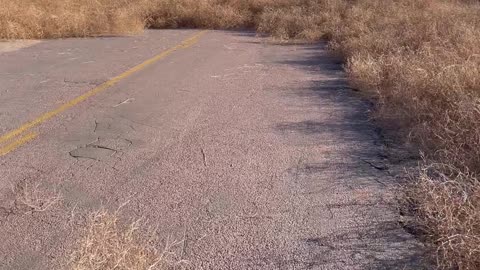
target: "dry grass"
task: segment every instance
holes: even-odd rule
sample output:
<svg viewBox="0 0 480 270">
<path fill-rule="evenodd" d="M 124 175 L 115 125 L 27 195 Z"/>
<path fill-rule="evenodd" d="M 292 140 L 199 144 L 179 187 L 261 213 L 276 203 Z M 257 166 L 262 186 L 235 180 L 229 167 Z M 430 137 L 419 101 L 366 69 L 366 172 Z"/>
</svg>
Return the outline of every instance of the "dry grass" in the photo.
<svg viewBox="0 0 480 270">
<path fill-rule="evenodd" d="M 80 37 L 107 34 L 127 34 L 140 32 L 144 27 L 144 22 L 140 15 L 142 9 L 129 0 L 17 0 L 13 1 L 9 0 L 0 0 L 0 39 L 27 39 L 70 37 Z"/>
<path fill-rule="evenodd" d="M 314 41 L 323 38 L 330 40 L 330 47 L 344 57 L 352 86 L 361 90 L 377 102 L 375 118 L 397 132 L 399 137 L 415 143 L 431 162 L 423 166 L 411 191 L 418 223 L 423 227 L 431 242 L 438 245 L 439 266 L 463 269 L 480 269 L 480 264 L 477 258 L 480 241 L 479 199 L 480 189 L 477 176 L 480 172 L 480 7 L 479 1 L 441 0 L 133 0 L 129 1 L 97 0 L 0 0 L 0 38 L 35 38 L 127 33 L 137 32 L 144 27 L 161 28 L 187 27 L 230 28 L 254 27 L 260 32 L 282 39 L 299 38 Z"/>
<path fill-rule="evenodd" d="M 14 186 L 12 190 L 15 195 L 14 208 L 16 212 L 42 212 L 47 210 L 61 200 L 61 196 L 57 192 L 53 191 L 47 191 L 41 187 L 39 183 L 32 183 L 28 181 L 23 181 L 18 184 Z"/>
<path fill-rule="evenodd" d="M 94 36 L 138 33 L 145 27 L 158 28 L 197 27 L 230 29 L 235 28 L 254 27 L 259 15 L 267 9 L 287 7 L 301 0 L 60 0 L 0 0 L 0 39 L 27 39 Z"/>
<path fill-rule="evenodd" d="M 163 251 L 156 250 L 156 238 L 153 233 L 147 230 L 142 230 L 142 224 L 138 221 L 125 225 L 120 222 L 118 217 L 119 211 L 111 213 L 105 210 L 101 210 L 92 214 L 89 219 L 83 237 L 77 242 L 77 250 L 71 254 L 71 260 L 68 267 L 74 270 L 139 270 L 172 269 L 180 268 L 187 263 L 177 259 L 176 254 L 170 250 L 180 243 L 177 242 L 167 242 Z"/>
<path fill-rule="evenodd" d="M 12 198 L 8 204 L 0 207 L 1 212 L 6 216 L 14 214 L 23 214 L 37 212 L 43 212 L 49 209 L 60 201 L 61 197 L 59 193 L 54 190 L 48 190 L 43 187 L 38 183 L 28 180 L 23 180 L 12 187 L 12 192 L 11 194 Z"/>
<path fill-rule="evenodd" d="M 60 194 L 54 190 L 50 190 L 31 180 L 23 180 L 12 187 L 12 193 L 5 197 L 7 203 L 0 205 L 0 217 L 21 214 L 25 214 L 37 212 L 43 212 L 48 210 L 56 204 L 62 199 Z"/>
<path fill-rule="evenodd" d="M 439 266 L 448 269 L 477 269 L 480 264 L 480 251 L 479 247 L 480 239 L 479 221 L 480 217 L 480 182 L 473 176 L 460 171 L 454 167 L 432 163 L 422 168 L 417 179 L 409 190 L 409 198 L 413 199 L 415 209 L 419 212 L 421 223 L 427 237 L 436 244 L 438 253 L 437 260 Z"/>
</svg>

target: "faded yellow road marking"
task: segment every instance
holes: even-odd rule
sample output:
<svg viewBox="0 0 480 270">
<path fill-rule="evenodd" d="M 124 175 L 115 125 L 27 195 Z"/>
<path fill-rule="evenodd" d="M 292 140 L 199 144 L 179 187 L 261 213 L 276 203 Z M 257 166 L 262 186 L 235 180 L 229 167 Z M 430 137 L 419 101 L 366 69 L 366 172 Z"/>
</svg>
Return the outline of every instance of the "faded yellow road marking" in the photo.
<svg viewBox="0 0 480 270">
<path fill-rule="evenodd" d="M 38 133 L 31 132 L 33 133 L 28 133 L 27 135 L 23 136 L 11 143 L 1 148 L 0 149 L 0 156 L 3 156 L 11 152 L 22 145 L 34 139 L 38 136 Z"/>
<path fill-rule="evenodd" d="M 201 31 L 177 45 L 136 66 L 92 89 L 84 94 L 73 99 L 62 105 L 56 109 L 46 113 L 35 119 L 23 125 L 16 129 L 11 131 L 0 137 L 0 144 L 12 139 L 26 131 L 40 124 L 89 98 L 115 85 L 120 81 L 128 77 L 137 72 L 142 70 L 178 50 L 188 48 L 195 44 L 201 36 L 205 34 L 208 31 Z M 15 145 L 9 152 L 35 138 L 34 137 L 29 140 L 22 140 L 23 137 L 0 149 L 0 153 L 3 153 L 8 146 Z"/>
</svg>

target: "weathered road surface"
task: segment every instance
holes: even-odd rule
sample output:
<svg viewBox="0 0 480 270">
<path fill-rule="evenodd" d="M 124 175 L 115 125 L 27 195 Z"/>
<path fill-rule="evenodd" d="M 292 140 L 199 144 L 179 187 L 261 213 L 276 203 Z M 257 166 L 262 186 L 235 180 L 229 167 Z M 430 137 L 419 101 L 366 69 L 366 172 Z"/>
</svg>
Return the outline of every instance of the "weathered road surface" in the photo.
<svg viewBox="0 0 480 270">
<path fill-rule="evenodd" d="M 161 237 L 186 238 L 181 256 L 197 269 L 417 269 L 418 247 L 413 238 L 401 229 L 391 192 L 394 182 L 385 169 L 381 140 L 367 117 L 368 106 L 348 89 L 340 64 L 328 54 L 322 45 L 270 45 L 249 33 L 211 31 L 196 39 L 181 43 L 199 32 L 185 29 L 181 31 L 148 31 L 142 36 L 44 41 L 31 47 L 0 54 L 0 133 L 4 140 L 1 145 L 0 173 L 0 269 L 62 269 L 87 214 L 102 207 L 113 209 L 129 200 L 122 213 L 125 218 L 144 218 L 151 226 L 158 226 Z M 42 212 L 18 213 L 9 211 L 15 196 L 11 187 L 23 181 L 39 183 L 44 189 L 61 193 L 63 201 Z M 114 85 L 97 86 L 164 51 L 157 62 L 142 66 L 135 73 L 118 76 Z"/>
</svg>

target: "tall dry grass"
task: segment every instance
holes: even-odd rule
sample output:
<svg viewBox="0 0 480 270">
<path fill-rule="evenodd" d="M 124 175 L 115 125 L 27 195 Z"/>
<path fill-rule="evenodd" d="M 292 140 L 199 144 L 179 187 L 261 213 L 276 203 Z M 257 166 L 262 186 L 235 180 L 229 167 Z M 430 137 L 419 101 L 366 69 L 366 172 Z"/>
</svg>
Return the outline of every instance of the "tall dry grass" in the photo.
<svg viewBox="0 0 480 270">
<path fill-rule="evenodd" d="M 409 191 L 416 216 L 429 241 L 437 246 L 439 266 L 447 268 L 480 269 L 480 219 L 480 187 L 477 176 L 480 172 L 480 3 L 474 0 L 238 0 L 17 0 L 0 0 L 0 38 L 36 38 L 128 33 L 140 31 L 143 27 L 160 28 L 195 27 L 228 29 L 250 27 L 280 39 L 298 38 L 313 41 L 325 38 L 330 41 L 330 47 L 345 57 L 346 67 L 352 86 L 361 90 L 376 101 L 376 118 L 400 137 L 415 143 L 428 160 L 420 169 Z"/>
<path fill-rule="evenodd" d="M 141 14 L 143 8 L 135 3 L 135 1 L 121 0 L 19 0 L 13 1 L 9 0 L 0 0 L 0 39 L 32 39 L 49 38 L 72 37 L 81 37 L 106 34 L 124 34 L 137 33 L 143 30 L 145 24 Z"/>
</svg>

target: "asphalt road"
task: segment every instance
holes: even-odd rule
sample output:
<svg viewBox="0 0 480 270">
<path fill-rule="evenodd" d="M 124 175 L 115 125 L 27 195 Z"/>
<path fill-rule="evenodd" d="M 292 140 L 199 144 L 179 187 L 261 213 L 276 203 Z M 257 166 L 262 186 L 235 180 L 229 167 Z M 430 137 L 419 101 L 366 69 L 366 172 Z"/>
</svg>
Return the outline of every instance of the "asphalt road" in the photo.
<svg viewBox="0 0 480 270">
<path fill-rule="evenodd" d="M 141 36 L 43 41 L 26 48 L 0 53 L 0 223 L 0 269 L 62 269 L 88 213 L 102 207 L 113 209 L 128 201 L 122 212 L 123 218 L 142 218 L 150 225 L 156 227 L 161 238 L 185 239 L 181 256 L 196 269 L 419 269 L 419 245 L 398 223 L 399 215 L 393 198 L 394 178 L 388 174 L 381 138 L 368 118 L 368 105 L 349 89 L 339 61 L 330 56 L 323 45 L 273 45 L 249 32 L 235 32 L 182 30 L 148 31 Z M 9 211 L 15 199 L 14 186 L 23 181 L 39 184 L 46 192 L 60 192 L 62 200 L 44 212 L 16 213 Z"/>
</svg>

